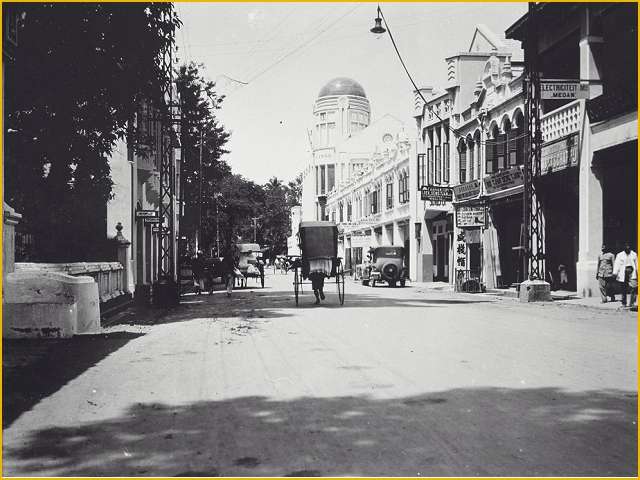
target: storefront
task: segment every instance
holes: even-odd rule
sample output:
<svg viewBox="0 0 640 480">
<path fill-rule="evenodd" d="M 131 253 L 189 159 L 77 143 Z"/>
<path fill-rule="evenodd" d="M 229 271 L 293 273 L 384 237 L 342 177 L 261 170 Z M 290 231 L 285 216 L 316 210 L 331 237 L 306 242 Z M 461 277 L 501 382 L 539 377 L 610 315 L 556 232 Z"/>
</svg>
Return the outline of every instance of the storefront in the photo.
<svg viewBox="0 0 640 480">
<path fill-rule="evenodd" d="M 523 170 L 519 165 L 487 176 L 483 179 L 485 196 L 488 207 L 488 222 L 484 237 L 485 252 L 484 257 L 486 261 L 485 278 L 488 288 L 507 288 L 524 280 L 524 247 L 523 201 L 524 179 Z"/>
<path fill-rule="evenodd" d="M 615 253 L 621 251 L 624 243 L 629 242 L 633 245 L 637 245 L 637 173 L 637 141 L 632 141 L 596 152 L 593 163 L 594 169 L 601 182 L 603 199 L 603 241 Z"/>
</svg>

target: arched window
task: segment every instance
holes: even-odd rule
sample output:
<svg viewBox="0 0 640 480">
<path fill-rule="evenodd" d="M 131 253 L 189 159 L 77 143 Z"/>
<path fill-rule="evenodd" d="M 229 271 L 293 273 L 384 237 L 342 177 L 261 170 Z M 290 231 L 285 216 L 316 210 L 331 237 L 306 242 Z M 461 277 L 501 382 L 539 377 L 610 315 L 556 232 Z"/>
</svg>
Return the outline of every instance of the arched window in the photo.
<svg viewBox="0 0 640 480">
<path fill-rule="evenodd" d="M 466 155 L 467 151 L 466 142 L 464 139 L 461 139 L 458 144 L 459 171 L 459 182 L 464 184 L 467 180 L 467 160 Z"/>
<path fill-rule="evenodd" d="M 475 176 L 475 144 L 471 136 L 467 136 L 467 148 L 468 170 L 469 180 L 474 180 Z"/>
<path fill-rule="evenodd" d="M 393 187 L 393 180 L 391 179 L 390 178 L 386 184 L 386 209 L 390 209 L 393 208 L 394 204 Z"/>
<path fill-rule="evenodd" d="M 482 177 L 481 166 L 481 156 L 482 152 L 481 143 L 481 135 L 479 130 L 476 130 L 474 137 L 474 142 L 476 149 L 476 154 L 477 158 L 475 160 L 475 176 L 478 180 Z"/>
<path fill-rule="evenodd" d="M 514 122 L 511 126 L 511 130 L 508 136 L 508 150 L 509 166 L 524 165 L 524 149 L 525 145 L 524 130 L 524 117 L 521 111 L 517 110 L 514 116 Z"/>
<path fill-rule="evenodd" d="M 490 131 L 491 138 L 487 140 L 485 149 L 486 155 L 486 173 L 491 174 L 496 172 L 498 168 L 498 143 L 500 139 L 498 126 L 494 124 Z"/>
</svg>

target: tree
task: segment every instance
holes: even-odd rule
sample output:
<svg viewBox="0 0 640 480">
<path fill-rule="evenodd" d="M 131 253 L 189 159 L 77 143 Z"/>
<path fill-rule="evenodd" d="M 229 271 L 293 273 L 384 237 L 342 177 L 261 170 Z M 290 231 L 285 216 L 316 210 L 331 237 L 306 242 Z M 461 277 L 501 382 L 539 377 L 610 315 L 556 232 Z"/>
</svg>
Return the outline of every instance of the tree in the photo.
<svg viewBox="0 0 640 480">
<path fill-rule="evenodd" d="M 185 206 L 181 227 L 182 233 L 193 241 L 202 221 L 202 248 L 207 249 L 215 240 L 215 195 L 220 192 L 220 182 L 231 174 L 231 169 L 221 158 L 222 154 L 229 153 L 224 147 L 230 135 L 219 122 L 216 116 L 216 111 L 221 108 L 224 96 L 218 96 L 215 90 L 215 83 L 206 80 L 200 72 L 202 65 L 192 62 L 179 68 L 176 80 L 181 101 L 182 119 L 181 125 L 182 175 L 183 199 Z"/>
<path fill-rule="evenodd" d="M 180 23 L 171 3 L 141 3 L 129 4 L 107 3 L 16 3 L 2 6 L 11 13 L 23 12 L 15 61 L 5 72 L 6 151 L 5 166 L 6 198 L 23 216 L 23 225 L 35 235 L 39 253 L 37 260 L 50 261 L 91 260 L 106 231 L 106 203 L 110 197 L 112 185 L 108 161 L 118 141 L 131 133 L 131 121 L 142 98 L 159 98 L 168 74 L 160 62 L 162 52 L 174 43 L 173 32 Z"/>
<path fill-rule="evenodd" d="M 286 253 L 287 245 L 287 239 L 290 233 L 289 216 L 289 209 L 287 200 L 289 193 L 288 187 L 281 182 L 277 177 L 272 177 L 264 186 L 265 195 L 264 206 L 262 217 L 262 226 L 264 240 L 266 244 L 270 246 L 273 255 Z"/>
<path fill-rule="evenodd" d="M 238 174 L 232 174 L 222 178 L 220 185 L 220 192 L 223 198 L 220 219 L 220 233 L 225 244 L 232 242 L 235 236 L 240 236 L 244 242 L 253 242 L 253 225 L 252 218 L 259 217 L 264 207 L 264 191 L 260 186 Z M 263 244 L 264 239 L 261 228 L 258 232 L 257 242 Z"/>
<path fill-rule="evenodd" d="M 288 183 L 287 196 L 287 203 L 290 208 L 296 206 L 300 206 L 302 201 L 302 172 L 296 176 L 294 180 Z"/>
</svg>

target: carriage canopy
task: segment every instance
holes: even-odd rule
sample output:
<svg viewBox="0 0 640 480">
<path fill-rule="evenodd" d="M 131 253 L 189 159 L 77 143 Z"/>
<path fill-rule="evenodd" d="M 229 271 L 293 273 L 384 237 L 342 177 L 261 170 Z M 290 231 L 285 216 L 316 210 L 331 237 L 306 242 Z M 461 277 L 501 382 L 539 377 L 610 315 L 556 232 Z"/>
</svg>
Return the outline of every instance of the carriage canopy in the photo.
<svg viewBox="0 0 640 480">
<path fill-rule="evenodd" d="M 337 257 L 338 231 L 337 226 L 334 222 L 322 221 L 306 221 L 300 223 L 299 230 L 299 245 L 303 258 L 332 257 Z"/>
</svg>

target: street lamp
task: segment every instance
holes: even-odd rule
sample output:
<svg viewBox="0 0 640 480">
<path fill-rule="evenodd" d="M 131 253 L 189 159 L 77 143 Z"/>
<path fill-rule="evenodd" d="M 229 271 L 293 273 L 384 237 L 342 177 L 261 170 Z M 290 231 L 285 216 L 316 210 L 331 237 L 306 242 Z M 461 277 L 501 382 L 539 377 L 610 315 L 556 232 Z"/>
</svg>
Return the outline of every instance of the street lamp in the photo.
<svg viewBox="0 0 640 480">
<path fill-rule="evenodd" d="M 386 32 L 386 29 L 382 26 L 381 11 L 379 6 L 378 4 L 377 11 L 377 16 L 375 19 L 375 23 L 374 27 L 370 29 L 371 32 L 375 34 L 382 34 Z"/>
</svg>

